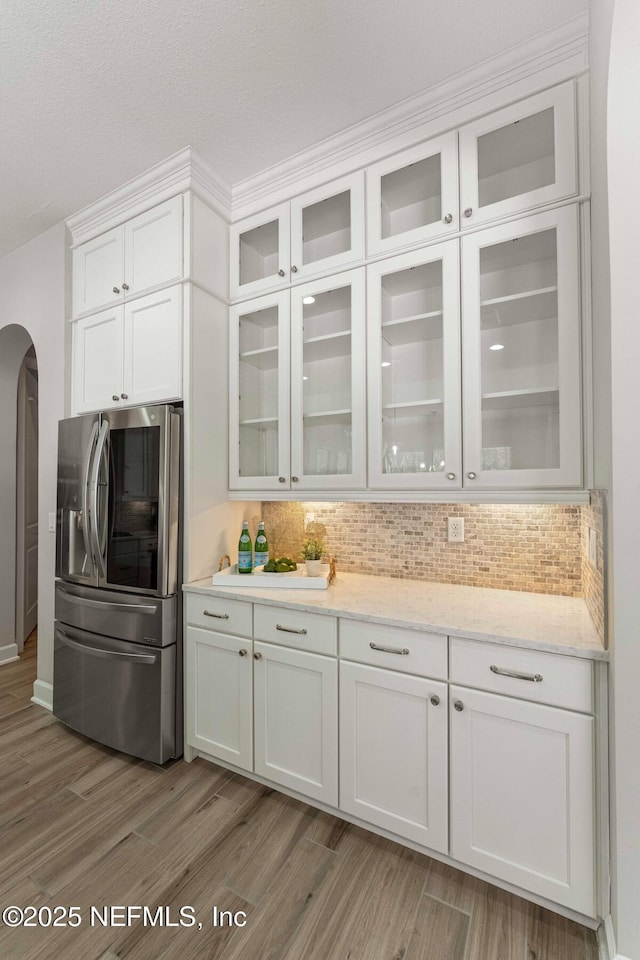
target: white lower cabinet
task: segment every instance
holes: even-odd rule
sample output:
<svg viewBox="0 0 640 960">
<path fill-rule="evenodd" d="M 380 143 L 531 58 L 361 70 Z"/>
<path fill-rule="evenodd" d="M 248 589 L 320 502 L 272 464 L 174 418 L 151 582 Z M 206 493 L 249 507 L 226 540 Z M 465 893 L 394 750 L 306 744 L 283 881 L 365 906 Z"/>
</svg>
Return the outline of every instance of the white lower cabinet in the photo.
<svg viewBox="0 0 640 960">
<path fill-rule="evenodd" d="M 597 701 L 594 697 L 593 665 L 589 660 L 419 631 L 244 600 L 186 594 L 187 745 L 215 758 L 407 841 L 576 913 L 596 917 L 596 869 L 595 766 Z"/>
<path fill-rule="evenodd" d="M 187 630 L 187 653 L 186 664 L 188 697 L 187 720 L 187 743 L 214 757 L 250 771 L 253 767 L 253 719 L 251 706 L 253 694 L 252 641 L 200 628 L 189 626 Z"/>
<path fill-rule="evenodd" d="M 254 651 L 255 773 L 335 807 L 338 803 L 338 662 L 333 658 L 255 641 Z"/>
<path fill-rule="evenodd" d="M 591 716 L 453 685 L 450 690 L 451 782 L 451 855 L 461 862 L 589 916 L 594 916 L 594 720 Z"/>
<path fill-rule="evenodd" d="M 340 666 L 340 808 L 346 812 L 442 853 L 448 853 L 447 683 L 343 661 Z"/>
</svg>

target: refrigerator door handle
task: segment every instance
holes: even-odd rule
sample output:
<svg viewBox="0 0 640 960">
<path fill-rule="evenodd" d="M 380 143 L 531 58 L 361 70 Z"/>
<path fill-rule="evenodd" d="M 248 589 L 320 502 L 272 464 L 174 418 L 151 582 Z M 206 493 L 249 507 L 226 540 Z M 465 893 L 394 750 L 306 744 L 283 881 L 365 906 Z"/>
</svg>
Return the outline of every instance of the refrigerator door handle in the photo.
<svg viewBox="0 0 640 960">
<path fill-rule="evenodd" d="M 115 651 L 92 646 L 73 640 L 57 627 L 56 634 L 61 643 L 77 651 L 105 659 L 113 659 L 129 661 L 133 661 L 141 665 L 146 664 L 152 665 L 156 663 L 157 656 L 153 654 L 135 654 Z"/>
<path fill-rule="evenodd" d="M 90 438 L 87 447 L 83 472 L 82 495 L 82 527 L 83 537 L 87 560 L 92 566 L 96 566 L 93 562 L 91 540 L 91 525 L 89 513 L 89 495 L 90 473 L 93 453 L 99 428 L 99 424 L 97 420 L 93 426 Z"/>
<path fill-rule="evenodd" d="M 57 582 L 56 587 L 57 591 L 64 594 L 66 601 L 79 605 L 97 609 L 121 612 L 131 612 L 146 615 L 154 615 L 157 611 L 157 605 L 153 604 L 127 604 L 91 599 L 78 596 L 68 590 L 61 584 Z"/>
<path fill-rule="evenodd" d="M 106 579 L 106 563 L 102 546 L 100 541 L 99 518 L 99 478 L 109 427 L 108 421 L 103 421 L 100 430 L 93 458 L 91 473 L 91 502 L 90 506 L 91 518 L 91 534 L 97 562 L 102 577 Z"/>
</svg>

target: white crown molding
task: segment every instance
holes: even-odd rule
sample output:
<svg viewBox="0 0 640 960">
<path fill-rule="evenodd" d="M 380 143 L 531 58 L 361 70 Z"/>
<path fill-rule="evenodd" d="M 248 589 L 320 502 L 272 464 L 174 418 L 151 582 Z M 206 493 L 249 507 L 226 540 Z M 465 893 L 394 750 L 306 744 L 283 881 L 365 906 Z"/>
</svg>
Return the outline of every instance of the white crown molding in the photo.
<svg viewBox="0 0 640 960">
<path fill-rule="evenodd" d="M 102 233 L 159 203 L 179 193 L 191 190 L 198 195 L 226 220 L 230 221 L 231 207 L 231 188 L 193 148 L 187 147 L 79 211 L 66 221 L 72 237 L 73 247 Z"/>
<path fill-rule="evenodd" d="M 427 137 L 434 136 L 497 108 L 496 100 L 501 98 L 500 106 L 513 102 L 552 85 L 580 75 L 588 69 L 589 14 L 585 12 L 553 29 L 540 34 L 401 102 L 262 171 L 233 185 L 233 219 L 236 220 L 304 191 L 310 185 L 331 179 Z"/>
</svg>

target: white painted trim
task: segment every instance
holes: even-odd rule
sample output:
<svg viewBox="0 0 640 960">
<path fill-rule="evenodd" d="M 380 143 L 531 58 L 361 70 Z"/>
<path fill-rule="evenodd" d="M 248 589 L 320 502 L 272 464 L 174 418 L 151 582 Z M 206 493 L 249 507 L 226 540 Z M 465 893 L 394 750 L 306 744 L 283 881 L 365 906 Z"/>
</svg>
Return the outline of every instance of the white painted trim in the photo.
<svg viewBox="0 0 640 960">
<path fill-rule="evenodd" d="M 53 685 L 43 680 L 38 679 L 34 682 L 33 695 L 30 701 L 52 711 L 53 709 Z"/>
<path fill-rule="evenodd" d="M 231 205 L 231 188 L 209 164 L 190 147 L 185 148 L 79 211 L 66 221 L 72 236 L 72 248 L 147 210 L 165 200 L 190 190 L 199 196 L 226 220 L 230 221 Z"/>
<path fill-rule="evenodd" d="M 7 663 L 13 662 L 19 659 L 17 643 L 12 643 L 0 648 L 0 666 L 1 666 Z"/>
<path fill-rule="evenodd" d="M 611 914 L 607 914 L 598 928 L 597 933 L 600 960 L 632 960 L 617 952 L 615 933 Z"/>
<path fill-rule="evenodd" d="M 405 502 L 436 503 L 505 504 L 519 503 L 528 504 L 589 504 L 590 495 L 588 490 L 487 490 L 470 491 L 458 489 L 437 491 L 425 490 L 405 490 L 397 491 L 375 490 L 350 491 L 340 490 L 305 490 L 303 499 L 300 491 L 267 489 L 264 485 L 261 489 L 229 489 L 228 500 L 259 501 L 322 501 L 392 503 Z"/>
<path fill-rule="evenodd" d="M 588 42 L 589 16 L 586 12 L 553 29 L 517 45 L 418 94 L 300 152 L 234 185 L 232 189 L 234 219 L 242 218 L 336 177 L 374 162 L 385 156 L 458 126 L 481 115 L 582 74 L 588 69 Z"/>
</svg>

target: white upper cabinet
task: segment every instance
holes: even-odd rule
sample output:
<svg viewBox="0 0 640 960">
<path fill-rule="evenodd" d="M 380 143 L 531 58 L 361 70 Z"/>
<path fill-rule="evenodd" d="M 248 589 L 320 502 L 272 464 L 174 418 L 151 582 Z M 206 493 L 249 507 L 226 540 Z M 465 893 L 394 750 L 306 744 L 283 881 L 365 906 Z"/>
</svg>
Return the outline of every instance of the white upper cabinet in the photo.
<svg viewBox="0 0 640 960">
<path fill-rule="evenodd" d="M 121 395 L 124 391 L 123 378 L 123 362 L 124 324 L 123 307 L 117 306 L 79 320 L 73 326 L 73 341 L 72 345 L 73 359 L 73 413 L 78 414 L 113 407 L 122 404 Z"/>
<path fill-rule="evenodd" d="M 576 128 L 574 82 L 571 81 L 489 115 L 462 128 L 460 132 L 460 222 L 464 227 L 515 214 L 549 202 L 574 195 L 577 191 Z"/>
<path fill-rule="evenodd" d="M 230 229 L 231 251 L 231 271 L 230 282 L 232 299 L 251 297 L 304 280 L 311 276 L 345 267 L 364 259 L 364 174 L 361 172 L 330 183 L 262 213 L 232 225 Z"/>
<path fill-rule="evenodd" d="M 177 196 L 117 227 L 77 247 L 73 252 L 73 315 L 78 317 L 137 295 L 158 286 L 174 282 L 183 276 L 183 245 L 182 196 Z"/>
<path fill-rule="evenodd" d="M 122 299 L 122 282 L 124 278 L 124 247 L 123 228 L 119 226 L 76 248 L 73 252 L 73 312 L 75 316 L 91 313 L 110 303 L 119 303 Z"/>
<path fill-rule="evenodd" d="M 290 332 L 289 292 L 282 291 L 232 307 L 230 313 L 230 368 L 229 481 L 231 489 L 254 490 L 288 489 L 290 485 Z"/>
<path fill-rule="evenodd" d="M 464 485 L 470 489 L 512 487 L 577 486 L 581 485 L 581 399 L 580 378 L 581 356 L 578 270 L 578 213 L 573 205 L 473 233 L 462 240 Z"/>
<path fill-rule="evenodd" d="M 336 271 L 364 259 L 364 180 L 362 172 L 331 183 L 291 201 L 291 282 L 300 281 L 320 272 Z"/>
<path fill-rule="evenodd" d="M 291 479 L 294 490 L 363 488 L 365 484 L 365 276 L 362 268 L 292 288 L 291 294 Z"/>
<path fill-rule="evenodd" d="M 459 230 L 458 205 L 458 158 L 456 133 L 450 133 L 444 136 L 424 143 L 392 156 L 368 168 L 366 172 L 367 196 L 367 255 L 371 256 L 391 251 L 409 245 L 426 242 Z"/>
<path fill-rule="evenodd" d="M 230 488 L 236 490 L 306 490 L 363 488 L 365 483 L 365 389 L 364 270 L 360 268 L 236 305 L 230 311 Z"/>
<path fill-rule="evenodd" d="M 456 239 L 369 265 L 367 269 L 368 287 L 368 366 L 369 486 L 381 489 L 400 489 L 459 488 L 461 484 L 459 247 Z"/>
<path fill-rule="evenodd" d="M 75 414 L 137 404 L 180 399 L 182 395 L 182 289 L 179 285 L 77 320 L 73 326 L 73 410 Z"/>
<path fill-rule="evenodd" d="M 230 226 L 230 287 L 232 299 L 251 297 L 285 286 L 290 282 L 290 203 L 285 203 Z"/>
<path fill-rule="evenodd" d="M 138 403 L 151 403 L 182 398 L 182 286 L 175 286 L 127 303 L 124 307 L 124 394 L 122 398 L 127 404 Z"/>
<path fill-rule="evenodd" d="M 125 282 L 125 292 L 127 296 L 134 296 L 161 284 L 171 283 L 180 279 L 183 274 L 182 196 L 178 196 L 155 207 L 124 224 Z"/>
</svg>

